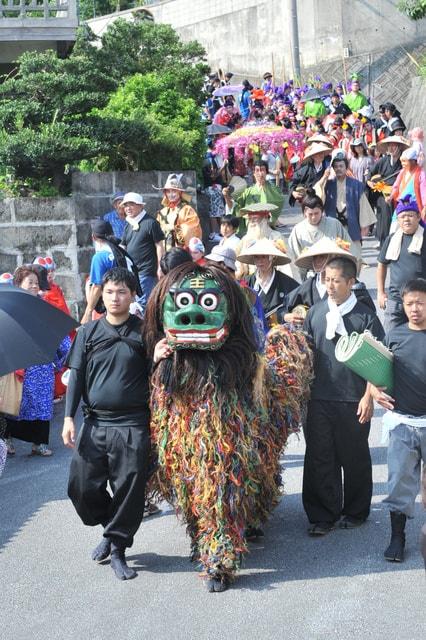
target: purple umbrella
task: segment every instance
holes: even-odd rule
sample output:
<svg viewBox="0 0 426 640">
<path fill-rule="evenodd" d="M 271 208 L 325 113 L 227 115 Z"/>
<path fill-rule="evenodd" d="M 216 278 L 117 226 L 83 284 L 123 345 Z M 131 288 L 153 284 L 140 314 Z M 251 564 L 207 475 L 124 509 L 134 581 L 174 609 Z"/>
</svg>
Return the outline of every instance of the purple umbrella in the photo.
<svg viewBox="0 0 426 640">
<path fill-rule="evenodd" d="M 236 95 L 242 92 L 244 88 L 243 85 L 226 85 L 217 89 L 213 92 L 213 96 L 218 97 L 222 97 L 230 95 Z"/>
</svg>

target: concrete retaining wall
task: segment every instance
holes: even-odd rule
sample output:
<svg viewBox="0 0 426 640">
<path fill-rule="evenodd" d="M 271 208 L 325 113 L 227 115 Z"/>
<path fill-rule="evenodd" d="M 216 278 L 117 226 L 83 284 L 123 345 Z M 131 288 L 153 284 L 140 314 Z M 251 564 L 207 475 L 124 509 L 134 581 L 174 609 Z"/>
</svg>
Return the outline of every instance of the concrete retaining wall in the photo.
<svg viewBox="0 0 426 640">
<path fill-rule="evenodd" d="M 74 315 L 79 315 L 84 304 L 83 285 L 90 268 L 90 261 L 93 254 L 90 225 L 91 219 L 101 216 L 112 208 L 110 200 L 113 193 L 117 191 L 134 191 L 142 194 L 146 202 L 146 210 L 153 215 L 160 207 L 162 192 L 153 188 L 162 186 L 170 172 L 131 172 L 77 173 L 73 175 L 73 196 L 66 198 L 7 198 L 0 201 L 0 272 L 13 272 L 16 267 L 32 261 L 36 255 L 49 253 L 53 257 L 57 265 L 56 281 L 64 290 L 66 298 Z M 196 176 L 194 171 L 188 171 L 184 173 L 187 185 L 196 186 Z M 197 208 L 197 199 L 194 193 L 193 202 Z"/>
<path fill-rule="evenodd" d="M 245 76 L 258 83 L 265 71 L 275 71 L 276 78 L 282 81 L 293 76 L 290 40 L 290 0 L 227 0 L 167 0 L 162 2 L 150 2 L 148 7 L 156 22 L 171 24 L 185 41 L 196 39 L 205 47 L 210 65 L 215 69 L 234 72 L 238 81 Z M 384 50 L 398 46 L 409 46 L 426 41 L 426 20 L 412 21 L 397 9 L 398 0 L 376 0 L 368 2 L 364 0 L 297 0 L 300 54 L 302 69 L 332 60 L 342 59 L 345 49 L 349 57 Z"/>
</svg>

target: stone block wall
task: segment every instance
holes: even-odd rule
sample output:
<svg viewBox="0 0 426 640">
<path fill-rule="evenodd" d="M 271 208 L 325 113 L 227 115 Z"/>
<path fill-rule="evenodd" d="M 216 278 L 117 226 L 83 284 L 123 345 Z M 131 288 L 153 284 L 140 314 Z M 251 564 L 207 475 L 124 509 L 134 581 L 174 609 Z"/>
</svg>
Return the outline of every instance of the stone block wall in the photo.
<svg viewBox="0 0 426 640">
<path fill-rule="evenodd" d="M 0 272 L 13 272 L 17 266 L 32 262 L 35 256 L 48 254 L 52 256 L 57 266 L 56 281 L 62 287 L 73 315 L 79 317 L 84 306 L 84 283 L 90 268 L 90 263 L 93 253 L 90 224 L 90 220 L 101 216 L 111 210 L 111 195 L 118 191 L 136 191 L 144 197 L 147 212 L 152 215 L 160 208 L 162 191 L 154 189 L 162 186 L 170 172 L 128 172 L 74 173 L 72 183 L 72 196 L 65 198 L 7 198 L 0 201 Z M 197 209 L 196 186 L 196 173 L 188 170 L 184 175 L 185 184 L 194 188 L 193 204 Z"/>
</svg>

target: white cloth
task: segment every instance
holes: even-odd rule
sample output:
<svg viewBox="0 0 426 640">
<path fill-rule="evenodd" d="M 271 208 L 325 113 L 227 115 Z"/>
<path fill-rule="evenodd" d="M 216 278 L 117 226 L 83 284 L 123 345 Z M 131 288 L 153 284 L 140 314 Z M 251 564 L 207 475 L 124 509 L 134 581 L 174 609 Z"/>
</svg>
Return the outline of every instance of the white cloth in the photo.
<svg viewBox="0 0 426 640">
<path fill-rule="evenodd" d="M 315 283 L 316 288 L 321 299 L 325 297 L 326 291 L 326 287 L 321 278 L 322 274 L 320 273 L 316 274 Z"/>
<path fill-rule="evenodd" d="M 389 437 L 389 432 L 395 428 L 400 424 L 405 424 L 417 428 L 426 428 L 426 416 L 419 416 L 419 417 L 402 414 L 389 410 L 383 415 L 382 422 L 382 444 L 387 444 Z"/>
<path fill-rule="evenodd" d="M 126 222 L 131 226 L 134 231 L 137 231 L 139 228 L 139 223 L 144 217 L 147 211 L 143 210 L 138 214 L 138 216 L 132 218 L 132 217 L 127 216 L 126 218 Z"/>
<path fill-rule="evenodd" d="M 357 299 L 353 292 L 352 292 L 348 299 L 340 305 L 337 304 L 329 298 L 327 300 L 329 311 L 326 315 L 326 339 L 331 340 L 335 337 L 336 333 L 340 335 L 348 335 L 343 319 L 343 316 L 349 313 L 357 303 Z"/>
<path fill-rule="evenodd" d="M 256 279 L 254 285 L 254 289 L 257 293 L 261 291 L 265 294 L 267 294 L 272 285 L 273 282 L 275 277 L 275 270 L 273 270 L 272 274 L 268 281 L 267 282 L 262 284 L 257 274 Z"/>
<path fill-rule="evenodd" d="M 385 258 L 387 260 L 396 261 L 399 257 L 404 233 L 399 227 L 392 236 L 389 243 Z M 410 244 L 408 248 L 408 252 L 420 255 L 424 238 L 424 231 L 423 227 L 419 226 L 413 235 Z"/>
</svg>

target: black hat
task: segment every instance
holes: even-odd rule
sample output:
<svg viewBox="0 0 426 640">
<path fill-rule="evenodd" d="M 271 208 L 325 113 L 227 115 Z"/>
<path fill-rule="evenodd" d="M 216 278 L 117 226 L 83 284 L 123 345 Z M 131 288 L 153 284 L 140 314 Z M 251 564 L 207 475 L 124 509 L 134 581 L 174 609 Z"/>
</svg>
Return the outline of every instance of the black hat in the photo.
<svg viewBox="0 0 426 640">
<path fill-rule="evenodd" d="M 345 103 L 341 103 L 341 104 L 337 106 L 334 112 L 336 114 L 340 114 L 344 117 L 345 117 L 349 116 L 352 112 L 350 108 Z"/>
<path fill-rule="evenodd" d="M 101 238 L 105 238 L 109 236 L 113 236 L 113 230 L 110 223 L 104 220 L 100 219 L 95 219 L 90 222 L 91 226 L 92 234 L 97 237 Z"/>
<path fill-rule="evenodd" d="M 234 74 L 230 72 L 226 72 L 225 75 L 226 78 L 232 78 Z"/>
</svg>

